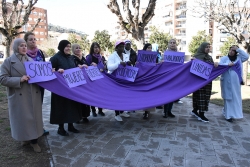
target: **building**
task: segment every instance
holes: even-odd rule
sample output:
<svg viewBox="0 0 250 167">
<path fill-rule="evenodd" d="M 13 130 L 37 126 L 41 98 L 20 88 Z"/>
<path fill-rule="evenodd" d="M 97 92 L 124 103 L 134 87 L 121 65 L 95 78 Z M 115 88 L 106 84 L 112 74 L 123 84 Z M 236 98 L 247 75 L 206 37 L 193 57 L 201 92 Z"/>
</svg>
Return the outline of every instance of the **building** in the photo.
<svg viewBox="0 0 250 167">
<path fill-rule="evenodd" d="M 196 35 L 198 31 L 206 30 L 207 35 L 213 35 L 213 28 L 212 23 L 209 23 L 205 22 L 205 19 L 192 16 L 192 15 L 191 11 L 187 10 L 188 7 L 193 5 L 194 1 L 195 0 L 158 0 L 156 5 L 155 14 L 155 15 L 152 20 L 152 24 L 157 27 L 160 31 L 165 31 L 163 32 L 168 33 L 178 40 L 178 50 L 186 53 L 187 56 L 191 56 L 191 52 L 190 54 L 188 50 L 188 45 L 191 41 L 192 37 Z"/>
</svg>

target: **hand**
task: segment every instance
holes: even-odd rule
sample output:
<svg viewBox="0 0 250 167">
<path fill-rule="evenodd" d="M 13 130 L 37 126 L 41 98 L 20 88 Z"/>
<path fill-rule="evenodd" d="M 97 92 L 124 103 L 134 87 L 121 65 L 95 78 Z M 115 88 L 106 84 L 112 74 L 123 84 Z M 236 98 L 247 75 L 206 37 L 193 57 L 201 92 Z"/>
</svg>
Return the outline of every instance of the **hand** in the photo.
<svg viewBox="0 0 250 167">
<path fill-rule="evenodd" d="M 125 63 L 129 66 L 131 66 L 132 62 L 131 64 L 131 61 L 129 61 Z"/>
<path fill-rule="evenodd" d="M 234 65 L 234 63 L 230 63 L 227 65 L 232 66 Z"/>
<path fill-rule="evenodd" d="M 214 65 L 214 67 L 218 67 L 218 62 L 215 62 Z"/>
<path fill-rule="evenodd" d="M 64 69 L 58 69 L 58 72 L 62 74 L 64 71 Z"/>
<path fill-rule="evenodd" d="M 237 51 L 236 50 L 239 48 L 237 46 L 233 46 L 233 50 Z"/>
<path fill-rule="evenodd" d="M 20 82 L 24 82 L 29 80 L 31 78 L 29 76 L 25 75 L 21 77 Z"/>
<path fill-rule="evenodd" d="M 83 68 L 83 67 L 87 69 L 89 67 L 85 64 L 81 65 L 78 65 L 79 68 Z"/>
<path fill-rule="evenodd" d="M 120 62 L 121 65 L 125 67 L 126 65 L 126 63 L 124 62 Z"/>
<path fill-rule="evenodd" d="M 97 66 L 97 64 L 93 62 L 90 64 L 93 66 Z"/>
<path fill-rule="evenodd" d="M 191 57 L 191 60 L 195 60 L 196 58 L 195 57 Z"/>
<path fill-rule="evenodd" d="M 55 68 L 52 68 L 52 72 L 55 72 Z"/>
</svg>

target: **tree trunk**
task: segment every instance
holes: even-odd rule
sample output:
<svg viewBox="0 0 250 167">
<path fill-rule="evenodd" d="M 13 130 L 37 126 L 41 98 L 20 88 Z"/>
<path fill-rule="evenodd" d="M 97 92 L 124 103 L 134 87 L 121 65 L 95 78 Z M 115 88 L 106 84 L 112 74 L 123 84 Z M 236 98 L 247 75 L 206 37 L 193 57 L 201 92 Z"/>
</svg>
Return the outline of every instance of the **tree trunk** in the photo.
<svg viewBox="0 0 250 167">
<path fill-rule="evenodd" d="M 144 37 L 144 28 L 140 27 L 139 28 L 139 32 L 136 33 L 137 37 L 136 39 L 135 36 L 133 36 L 136 40 L 136 43 L 138 50 L 142 50 L 144 45 L 145 40 Z"/>
<path fill-rule="evenodd" d="M 247 61 L 243 63 L 243 82 L 244 80 L 246 87 L 248 84 L 247 80 L 248 68 L 248 61 Z"/>
<path fill-rule="evenodd" d="M 4 59 L 5 59 L 10 56 L 10 49 L 12 41 L 13 40 L 7 38 L 5 39 L 6 43 L 6 46 L 4 48 Z"/>
</svg>

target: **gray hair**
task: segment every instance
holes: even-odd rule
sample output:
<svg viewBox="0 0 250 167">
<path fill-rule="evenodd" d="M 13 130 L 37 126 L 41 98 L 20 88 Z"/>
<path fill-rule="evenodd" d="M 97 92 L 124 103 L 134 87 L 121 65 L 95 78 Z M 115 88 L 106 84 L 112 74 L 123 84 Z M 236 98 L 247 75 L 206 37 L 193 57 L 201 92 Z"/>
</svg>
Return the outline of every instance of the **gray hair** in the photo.
<svg viewBox="0 0 250 167">
<path fill-rule="evenodd" d="M 16 55 L 18 53 L 19 55 L 19 49 L 18 48 L 21 43 L 25 43 L 26 45 L 26 41 L 25 40 L 21 38 L 18 38 L 14 40 L 13 45 L 13 51 Z"/>
</svg>

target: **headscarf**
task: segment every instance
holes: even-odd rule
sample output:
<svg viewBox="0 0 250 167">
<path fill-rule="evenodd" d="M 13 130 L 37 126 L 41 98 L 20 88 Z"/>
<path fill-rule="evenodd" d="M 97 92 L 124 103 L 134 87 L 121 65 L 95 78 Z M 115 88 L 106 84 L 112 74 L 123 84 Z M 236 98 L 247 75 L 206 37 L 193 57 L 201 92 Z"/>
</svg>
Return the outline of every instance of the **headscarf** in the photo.
<svg viewBox="0 0 250 167">
<path fill-rule="evenodd" d="M 147 50 L 148 47 L 152 45 L 150 43 L 146 43 L 143 48 L 143 50 Z"/>
<path fill-rule="evenodd" d="M 231 59 L 229 60 L 233 62 L 234 61 L 237 59 L 237 54 L 238 54 L 236 50 L 235 51 L 235 55 L 234 56 L 230 56 L 228 53 L 228 58 Z M 230 48 L 230 49 L 234 46 L 236 45 L 232 45 Z"/>
<path fill-rule="evenodd" d="M 64 53 L 64 49 L 68 44 L 72 44 L 67 40 L 62 40 L 59 42 L 58 49 L 58 50 L 62 52 L 63 53 Z"/>
<path fill-rule="evenodd" d="M 21 43 L 26 43 L 26 41 L 25 40 L 21 38 L 18 38 L 14 40 L 13 45 L 13 50 L 15 54 L 20 54 L 19 51 L 19 49 L 18 48 Z"/>
<path fill-rule="evenodd" d="M 154 43 L 153 45 L 152 43 L 152 51 L 158 52 L 158 44 Z"/>
<path fill-rule="evenodd" d="M 199 47 L 196 54 L 195 53 L 194 57 L 200 60 L 208 59 L 208 57 L 210 57 L 208 53 L 205 53 L 205 48 L 208 47 L 206 46 L 211 44 L 207 42 L 203 42 Z"/>
</svg>

